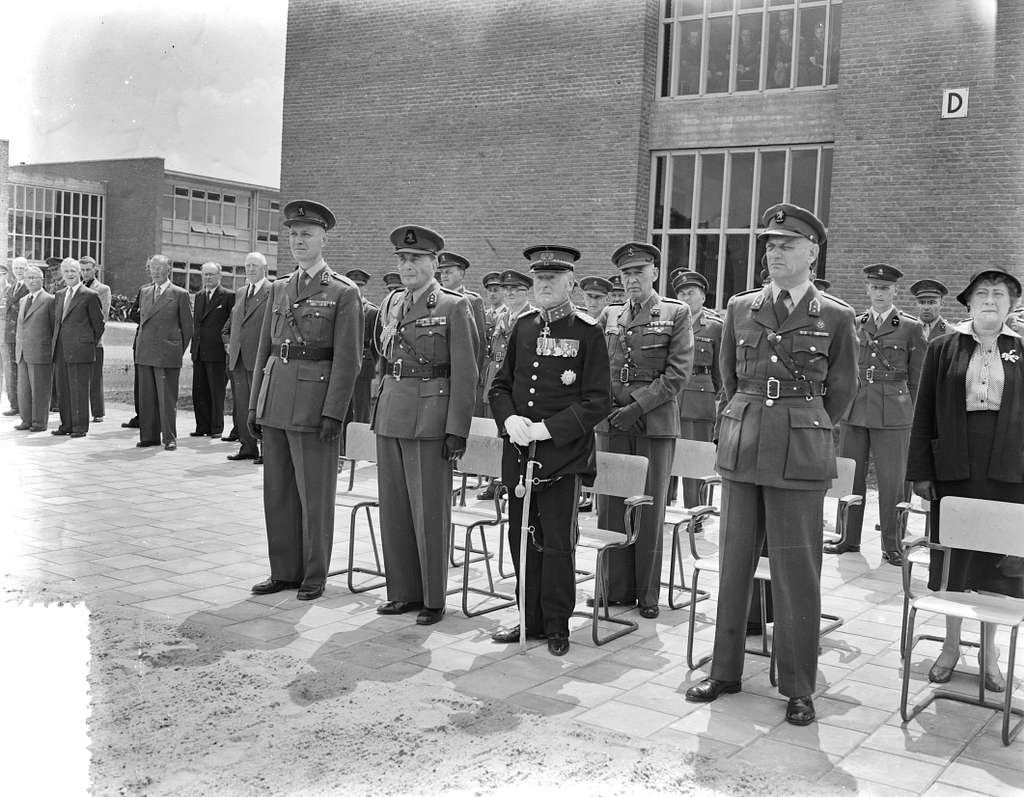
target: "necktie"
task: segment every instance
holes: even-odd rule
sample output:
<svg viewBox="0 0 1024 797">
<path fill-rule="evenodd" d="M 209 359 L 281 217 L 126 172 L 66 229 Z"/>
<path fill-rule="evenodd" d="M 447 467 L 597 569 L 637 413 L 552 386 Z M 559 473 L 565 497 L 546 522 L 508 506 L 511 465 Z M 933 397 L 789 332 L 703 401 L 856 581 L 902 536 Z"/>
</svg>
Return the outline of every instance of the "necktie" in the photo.
<svg viewBox="0 0 1024 797">
<path fill-rule="evenodd" d="M 68 313 L 69 309 L 74 293 L 69 289 L 66 295 L 63 309 L 62 314 L 62 319 L 65 318 Z"/>
<path fill-rule="evenodd" d="M 255 291 L 255 286 L 252 284 L 250 284 L 248 290 L 247 300 L 251 300 L 253 298 Z"/>
<path fill-rule="evenodd" d="M 24 309 L 24 315 L 27 316 L 29 310 L 32 304 L 34 298 L 33 294 L 29 294 L 26 301 Z"/>
<path fill-rule="evenodd" d="M 162 295 L 163 287 L 162 285 L 158 285 L 155 290 L 155 297 L 158 298 Z"/>
<path fill-rule="evenodd" d="M 302 277 L 302 287 L 304 291 L 307 288 L 310 282 L 311 278 L 308 272 L 304 271 Z"/>
<path fill-rule="evenodd" d="M 213 298 L 213 291 L 208 291 L 207 294 L 207 300 L 208 302 L 212 302 Z"/>
<path fill-rule="evenodd" d="M 784 322 L 789 317 L 791 300 L 788 290 L 782 288 L 779 293 L 775 302 L 775 312 L 780 323 Z"/>
</svg>

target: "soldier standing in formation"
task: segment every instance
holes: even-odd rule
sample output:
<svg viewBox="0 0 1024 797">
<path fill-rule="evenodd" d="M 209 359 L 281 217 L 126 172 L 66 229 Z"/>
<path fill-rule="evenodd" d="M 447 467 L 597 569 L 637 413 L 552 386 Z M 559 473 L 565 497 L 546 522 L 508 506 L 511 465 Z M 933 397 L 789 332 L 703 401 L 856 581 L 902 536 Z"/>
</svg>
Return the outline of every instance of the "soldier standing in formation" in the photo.
<svg viewBox="0 0 1024 797">
<path fill-rule="evenodd" d="M 371 426 L 376 433 L 379 495 L 388 497 L 380 506 L 383 552 L 387 577 L 388 601 L 377 607 L 377 613 L 389 615 L 418 611 L 417 624 L 431 625 L 444 616 L 447 581 L 452 465 L 465 450 L 475 403 L 478 378 L 475 327 L 468 298 L 441 287 L 433 277 L 444 242 L 439 233 L 414 225 L 403 225 L 391 233 L 405 290 L 395 291 L 383 302 L 374 339 L 385 367 Z"/>
<path fill-rule="evenodd" d="M 287 203 L 282 211 L 292 254 L 298 266 L 288 278 L 274 281 L 263 318 L 247 421 L 253 436 L 264 441 L 264 504 L 271 571 L 270 578 L 251 587 L 254 594 L 267 594 L 298 587 L 298 600 L 314 600 L 323 594 L 333 546 L 337 469 L 342 425 L 361 366 L 363 323 L 359 289 L 347 278 L 331 270 L 322 257 L 328 231 L 335 226 L 335 216 L 326 206 L 305 199 Z"/>
<path fill-rule="evenodd" d="M 653 506 L 643 512 L 635 545 L 608 552 L 608 594 L 603 597 L 611 605 L 631 606 L 638 603 L 641 616 L 650 619 L 658 617 L 663 553 L 663 525 L 671 467 L 680 426 L 678 398 L 691 372 L 694 345 L 689 307 L 675 299 L 661 298 L 654 289 L 661 251 L 648 243 L 632 242 L 621 246 L 612 256 L 612 262 L 620 268 L 630 305 L 609 307 L 604 328 L 609 355 L 613 408 L 610 416 L 597 427 L 598 450 L 645 456 L 650 460 L 645 493 L 653 497 Z M 602 528 L 622 531 L 623 516 L 622 499 L 598 497 L 599 522 Z"/>
<path fill-rule="evenodd" d="M 898 280 L 904 275 L 898 268 L 882 263 L 864 267 L 871 308 L 858 317 L 860 387 L 841 429 L 839 455 L 856 460 L 853 492 L 865 496 L 868 459 L 873 450 L 878 482 L 882 556 L 884 560 L 895 567 L 903 564 L 895 506 L 909 497 L 905 479 L 908 445 L 919 378 L 927 345 L 921 323 L 894 307 Z M 864 505 L 850 506 L 845 540 L 824 546 L 827 553 L 836 554 L 860 551 Z"/>
<path fill-rule="evenodd" d="M 501 273 L 496 271 L 485 274 L 482 281 L 485 291 L 486 306 L 485 311 L 485 321 L 486 331 L 484 340 L 486 345 L 490 338 L 498 318 L 502 313 L 506 305 L 506 292 L 502 284 Z"/>
<path fill-rule="evenodd" d="M 454 252 L 443 251 L 438 254 L 438 282 L 448 290 L 466 297 L 470 304 L 475 336 L 474 347 L 477 353 L 478 372 L 483 370 L 486 353 L 486 319 L 483 300 L 480 295 L 464 287 L 465 273 L 470 267 L 470 260 Z M 481 404 L 478 398 L 477 407 Z"/>
<path fill-rule="evenodd" d="M 761 219 L 772 283 L 731 297 L 723 324 L 721 365 L 724 391 L 718 442 L 717 468 L 723 479 L 720 552 L 721 572 L 711 676 L 685 692 L 688 702 L 710 702 L 724 693 L 740 692 L 744 660 L 745 628 L 753 589 L 753 572 L 766 539 L 772 575 L 771 585 L 775 614 L 774 636 L 781 693 L 789 698 L 785 720 L 796 725 L 807 725 L 816 718 L 812 698 L 817 675 L 824 496 L 837 472 L 832 429 L 848 408 L 857 390 L 856 352 L 857 341 L 852 308 L 812 287 L 807 268 L 815 262 L 825 237 L 824 226 L 812 212 L 786 203 L 769 208 Z"/>
<path fill-rule="evenodd" d="M 370 275 L 363 269 L 358 268 L 347 271 L 345 275 L 359 288 L 363 317 L 363 325 L 362 366 L 355 385 L 353 396 L 346 418 L 346 422 L 368 423 L 370 419 L 371 401 L 371 385 L 376 373 L 377 358 L 373 345 L 373 331 L 376 325 L 379 308 L 367 300 L 363 294 L 363 289 L 369 281 Z"/>
<path fill-rule="evenodd" d="M 948 288 L 942 283 L 937 280 L 925 278 L 917 281 L 910 286 L 910 291 L 915 300 L 918 319 L 921 323 L 926 342 L 945 334 L 951 330 L 948 323 L 941 315 L 941 308 L 943 299 L 948 293 Z"/>
<path fill-rule="evenodd" d="M 625 302 L 625 290 L 623 286 L 621 274 L 616 273 L 606 278 L 610 285 L 610 289 L 608 298 L 607 305 L 612 306 L 622 306 Z"/>
<path fill-rule="evenodd" d="M 601 277 L 591 276 L 580 279 L 579 286 L 584 298 L 586 312 L 593 318 L 602 323 L 604 311 L 609 302 L 609 294 L 611 290 L 611 282 Z"/>
</svg>

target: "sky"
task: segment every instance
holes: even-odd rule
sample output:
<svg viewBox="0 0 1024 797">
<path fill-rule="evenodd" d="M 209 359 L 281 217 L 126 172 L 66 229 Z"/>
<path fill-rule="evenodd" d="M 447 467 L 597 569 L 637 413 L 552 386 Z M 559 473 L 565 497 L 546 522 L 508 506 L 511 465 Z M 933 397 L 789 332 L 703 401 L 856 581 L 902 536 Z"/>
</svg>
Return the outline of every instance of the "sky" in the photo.
<svg viewBox="0 0 1024 797">
<path fill-rule="evenodd" d="M 4 30 L 18 33 L 4 37 L 5 97 L 0 106 L 0 137 L 10 140 L 10 164 L 162 156 L 168 169 L 277 187 L 280 181 L 282 103 L 287 0 L 89 0 L 41 0 L 4 8 Z"/>
</svg>

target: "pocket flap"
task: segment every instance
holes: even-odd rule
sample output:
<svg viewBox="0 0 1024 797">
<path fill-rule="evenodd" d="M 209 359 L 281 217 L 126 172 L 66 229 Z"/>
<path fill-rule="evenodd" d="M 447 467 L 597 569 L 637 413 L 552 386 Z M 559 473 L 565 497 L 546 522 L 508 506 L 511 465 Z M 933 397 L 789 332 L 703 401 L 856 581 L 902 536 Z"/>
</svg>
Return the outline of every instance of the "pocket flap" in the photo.
<svg viewBox="0 0 1024 797">
<path fill-rule="evenodd" d="M 829 417 L 823 408 L 811 407 L 792 407 L 789 411 L 790 428 L 797 429 L 831 429 L 832 425 Z"/>
<path fill-rule="evenodd" d="M 328 382 L 330 377 L 330 367 L 315 362 L 303 361 L 298 361 L 297 374 L 297 380 L 303 381 Z"/>
<path fill-rule="evenodd" d="M 736 344 L 739 347 L 747 347 L 756 348 L 760 343 L 763 333 L 761 330 L 749 330 L 741 333 L 737 333 Z"/>
<path fill-rule="evenodd" d="M 722 413 L 723 418 L 727 418 L 738 421 L 741 421 L 748 406 L 748 403 L 734 403 L 732 402 L 726 406 Z"/>
<path fill-rule="evenodd" d="M 419 396 L 423 397 L 434 396 L 447 396 L 450 392 L 450 380 L 446 378 L 433 378 L 435 379 L 421 380 L 419 384 Z"/>
</svg>

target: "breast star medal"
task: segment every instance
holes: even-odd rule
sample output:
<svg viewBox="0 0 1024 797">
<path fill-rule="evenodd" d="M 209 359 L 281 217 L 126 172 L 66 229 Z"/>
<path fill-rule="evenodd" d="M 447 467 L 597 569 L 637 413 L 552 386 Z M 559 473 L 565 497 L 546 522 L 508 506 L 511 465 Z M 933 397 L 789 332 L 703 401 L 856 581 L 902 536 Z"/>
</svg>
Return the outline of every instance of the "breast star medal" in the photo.
<svg viewBox="0 0 1024 797">
<path fill-rule="evenodd" d="M 576 373 L 572 370 L 563 371 L 560 377 L 561 381 L 564 385 L 569 386 L 575 382 L 577 377 Z"/>
</svg>

